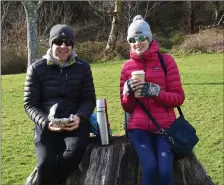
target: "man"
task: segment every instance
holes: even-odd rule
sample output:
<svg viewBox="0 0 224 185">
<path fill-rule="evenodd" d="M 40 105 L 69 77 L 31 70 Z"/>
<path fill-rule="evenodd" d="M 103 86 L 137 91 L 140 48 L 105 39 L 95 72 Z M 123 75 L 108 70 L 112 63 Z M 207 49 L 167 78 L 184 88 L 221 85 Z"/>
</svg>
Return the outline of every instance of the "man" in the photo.
<svg viewBox="0 0 224 185">
<path fill-rule="evenodd" d="M 32 63 L 27 72 L 24 93 L 24 105 L 25 111 L 29 117 L 35 124 L 34 142 L 38 164 L 37 167 L 38 172 L 37 181 L 37 185 L 58 185 L 64 183 L 69 174 L 77 167 L 80 162 L 88 144 L 89 132 L 88 120 L 95 107 L 96 101 L 95 90 L 91 70 L 89 64 L 76 56 L 78 55 L 72 50 L 75 42 L 75 37 L 71 27 L 65 25 L 59 24 L 51 28 L 49 42 L 50 47 L 44 57 Z M 69 118 L 71 115 L 72 121 L 66 125 L 62 126 L 56 124 L 53 119 L 49 120 L 48 115 L 51 107 L 56 104 L 58 104 L 54 117 L 55 118 Z"/>
</svg>

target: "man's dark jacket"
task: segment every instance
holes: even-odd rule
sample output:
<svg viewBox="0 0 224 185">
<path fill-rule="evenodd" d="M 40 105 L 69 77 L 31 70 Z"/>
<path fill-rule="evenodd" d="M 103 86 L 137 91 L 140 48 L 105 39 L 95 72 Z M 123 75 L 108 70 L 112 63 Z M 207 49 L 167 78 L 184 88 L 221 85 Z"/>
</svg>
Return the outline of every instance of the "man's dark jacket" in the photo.
<svg viewBox="0 0 224 185">
<path fill-rule="evenodd" d="M 49 121 L 47 117 L 50 109 L 54 104 L 58 103 L 57 112 L 56 110 L 55 118 L 68 118 L 71 114 L 80 116 L 84 120 L 89 118 L 95 107 L 96 103 L 96 98 L 94 85 L 93 81 L 92 74 L 90 67 L 88 63 L 79 58 L 75 57 L 67 66 L 62 68 L 52 62 L 50 62 L 43 58 L 39 60 L 34 62 L 28 69 L 26 79 L 24 91 L 24 107 L 27 114 L 34 123 L 44 128 Z"/>
</svg>

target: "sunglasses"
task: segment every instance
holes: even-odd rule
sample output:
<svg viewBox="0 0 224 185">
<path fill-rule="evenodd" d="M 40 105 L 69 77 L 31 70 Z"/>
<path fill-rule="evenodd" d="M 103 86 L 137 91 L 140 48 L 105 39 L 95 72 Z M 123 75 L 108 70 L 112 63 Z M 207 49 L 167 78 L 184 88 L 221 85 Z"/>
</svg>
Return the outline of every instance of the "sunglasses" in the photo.
<svg viewBox="0 0 224 185">
<path fill-rule="evenodd" d="M 53 41 L 53 45 L 54 44 L 58 46 L 61 46 L 64 42 L 66 46 L 72 46 L 73 45 L 72 41 L 69 40 L 57 39 Z"/>
<path fill-rule="evenodd" d="M 148 39 L 147 38 L 146 36 L 141 36 L 139 37 L 131 38 L 129 39 L 129 43 L 136 43 L 137 41 L 142 42 Z"/>
</svg>

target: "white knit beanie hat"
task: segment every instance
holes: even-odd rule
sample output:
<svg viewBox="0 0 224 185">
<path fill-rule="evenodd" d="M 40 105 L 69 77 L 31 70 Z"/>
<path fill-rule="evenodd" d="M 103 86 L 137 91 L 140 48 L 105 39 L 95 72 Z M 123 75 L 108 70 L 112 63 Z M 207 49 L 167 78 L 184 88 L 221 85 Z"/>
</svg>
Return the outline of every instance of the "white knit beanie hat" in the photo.
<svg viewBox="0 0 224 185">
<path fill-rule="evenodd" d="M 128 29 L 127 38 L 128 41 L 130 38 L 142 36 L 146 36 L 148 39 L 150 44 L 152 40 L 152 35 L 151 30 L 149 24 L 145 21 L 144 20 L 142 16 L 141 15 L 137 15 L 133 18 L 133 22 L 130 25 Z"/>
</svg>

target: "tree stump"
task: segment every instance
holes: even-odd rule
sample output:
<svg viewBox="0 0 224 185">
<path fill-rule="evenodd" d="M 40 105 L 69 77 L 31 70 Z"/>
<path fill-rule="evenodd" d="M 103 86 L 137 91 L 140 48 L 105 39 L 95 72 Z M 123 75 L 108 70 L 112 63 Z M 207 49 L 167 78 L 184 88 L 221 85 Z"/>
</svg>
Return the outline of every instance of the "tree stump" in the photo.
<svg viewBox="0 0 224 185">
<path fill-rule="evenodd" d="M 118 136 L 120 137 L 113 136 L 111 144 L 107 146 L 100 146 L 95 138 L 90 138 L 90 143 L 84 156 L 79 166 L 79 168 L 74 171 L 67 180 L 66 185 L 140 185 L 141 173 L 141 169 L 137 155 L 134 150 L 129 140 L 126 136 Z M 173 171 L 174 179 L 174 185 L 215 185 L 210 178 L 203 167 L 197 159 L 195 155 L 193 154 L 186 158 L 180 160 L 174 161 L 174 167 Z M 36 185 L 36 179 L 37 173 L 36 168 L 34 170 L 27 179 L 26 185 Z"/>
</svg>

